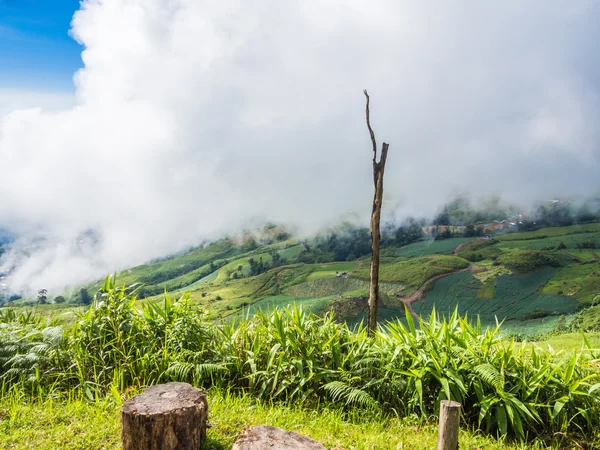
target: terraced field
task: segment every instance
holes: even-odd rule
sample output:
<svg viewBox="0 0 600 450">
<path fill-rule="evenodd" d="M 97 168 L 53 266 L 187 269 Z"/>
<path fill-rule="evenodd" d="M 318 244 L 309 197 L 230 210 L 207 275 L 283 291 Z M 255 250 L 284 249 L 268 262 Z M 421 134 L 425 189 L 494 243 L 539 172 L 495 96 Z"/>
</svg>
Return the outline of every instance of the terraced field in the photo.
<svg viewBox="0 0 600 450">
<path fill-rule="evenodd" d="M 469 266 L 468 261 L 458 257 L 446 255 L 438 255 L 434 256 L 409 258 L 403 258 L 393 263 L 385 263 L 380 266 L 380 280 L 383 282 L 398 282 L 416 288 L 422 286 L 426 281 L 435 276 L 460 270 Z M 369 279 L 369 271 L 366 267 L 354 272 L 357 277 L 365 279 Z"/>
<path fill-rule="evenodd" d="M 505 320 L 505 332 L 525 336 L 547 333 L 569 320 L 578 309 L 598 302 L 600 291 L 600 258 L 595 249 L 580 247 L 600 246 L 600 223 L 580 226 L 550 228 L 524 233 L 510 233 L 490 239 L 464 238 L 417 242 L 398 249 L 386 249 L 380 270 L 381 297 L 384 303 L 378 312 L 380 321 L 404 319 L 404 301 L 411 304 L 415 313 L 427 316 L 433 309 L 442 314 L 451 314 L 456 307 L 460 313 L 479 318 L 485 323 L 494 324 L 496 320 Z M 365 319 L 370 260 L 366 257 L 351 261 L 304 264 L 298 255 L 311 250 L 308 246 L 290 239 L 266 245 L 239 245 L 227 239 L 172 258 L 128 270 L 119 275 L 120 281 L 129 284 L 140 281 L 146 285 L 149 301 L 160 299 L 164 289 L 180 293 L 189 290 L 191 299 L 205 308 L 213 319 L 222 319 L 295 303 L 317 312 L 335 311 L 339 319 L 355 325 Z M 250 272 L 250 258 L 265 265 L 264 272 L 254 277 Z M 276 252 L 282 260 L 276 266 L 271 263 Z M 422 301 L 413 301 L 420 295 Z"/>
<path fill-rule="evenodd" d="M 592 243 L 600 252 L 600 232 L 585 232 L 587 233 L 582 233 L 558 236 L 539 239 L 524 240 L 520 239 L 506 240 L 502 240 L 502 242 L 497 246 L 504 249 L 511 248 L 545 250 L 554 250 L 564 246 L 564 248 L 571 249 L 578 249 L 580 246 Z"/>
<path fill-rule="evenodd" d="M 600 294 L 600 261 L 593 261 L 583 264 L 572 264 L 566 267 L 561 268 L 543 288 L 542 291 L 545 294 L 569 295 L 584 303 L 591 303 L 596 296 Z"/>
<path fill-rule="evenodd" d="M 246 308 L 242 309 L 238 314 L 245 315 L 251 315 L 260 310 L 267 311 L 279 307 L 286 307 L 301 306 L 305 309 L 317 313 L 321 313 L 334 298 L 330 296 L 321 298 L 307 297 L 296 297 L 284 295 L 265 297 Z"/>
<path fill-rule="evenodd" d="M 552 268 L 545 268 L 526 275 L 502 275 L 497 278 L 493 287 L 493 296 L 488 299 L 477 297 L 483 284 L 468 271 L 446 277 L 437 281 L 433 290 L 428 293 L 424 301 L 416 302 L 412 305 L 416 313 L 423 316 L 429 315 L 433 309 L 442 314 L 451 314 L 457 307 L 460 314 L 468 314 L 473 318 L 478 317 L 485 323 L 495 323 L 496 319 L 500 320 L 525 320 L 545 316 L 565 314 L 571 314 L 577 311 L 579 304 L 576 299 L 565 295 L 553 295 L 537 293 L 541 287 L 546 283 L 556 274 L 557 270 Z"/>
<path fill-rule="evenodd" d="M 591 224 L 575 225 L 560 227 L 543 228 L 535 231 L 514 233 L 508 233 L 497 237 L 497 239 L 504 241 L 521 240 L 528 240 L 568 235 L 575 234 L 596 232 L 600 232 L 600 223 L 589 223 Z"/>
<path fill-rule="evenodd" d="M 406 257 L 422 256 L 436 254 L 451 254 L 459 245 L 474 239 L 472 238 L 449 238 L 451 239 L 439 240 L 429 240 L 416 242 L 400 248 L 397 252 L 397 256 Z"/>
</svg>

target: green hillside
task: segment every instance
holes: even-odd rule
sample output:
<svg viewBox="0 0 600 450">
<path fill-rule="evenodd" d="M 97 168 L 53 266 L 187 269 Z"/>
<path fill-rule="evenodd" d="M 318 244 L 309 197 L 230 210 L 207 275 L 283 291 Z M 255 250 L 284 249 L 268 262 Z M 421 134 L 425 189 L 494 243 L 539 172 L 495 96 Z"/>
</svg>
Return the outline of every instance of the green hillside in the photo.
<svg viewBox="0 0 600 450">
<path fill-rule="evenodd" d="M 595 250 L 600 247 L 600 224 L 591 224 L 546 228 L 530 232 L 500 234 L 489 238 L 463 237 L 415 242 L 396 248 L 393 241 L 388 241 L 382 252 L 380 275 L 382 304 L 379 313 L 380 322 L 405 317 L 405 302 L 409 303 L 415 313 L 427 316 L 433 311 L 446 315 L 456 310 L 488 324 L 505 321 L 503 328 L 511 332 L 535 329 L 547 334 L 554 331 L 553 325 L 562 316 L 570 320 L 579 311 L 597 302 L 600 291 L 600 257 Z M 297 303 L 320 315 L 333 310 L 339 319 L 355 325 L 366 317 L 370 261 L 368 255 L 352 259 L 349 253 L 360 254 L 368 251 L 368 234 L 345 227 L 342 234 L 318 237 L 300 242 L 279 231 L 266 236 L 247 236 L 241 240 L 225 239 L 193 249 L 186 253 L 136 267 L 117 274 L 118 283 L 135 287 L 137 296 L 144 302 L 157 302 L 164 292 L 189 292 L 190 299 L 204 308 L 212 320 L 227 319 Z M 102 284 L 87 286 L 88 292 L 93 295 Z M 336 255 L 350 260 L 336 261 Z M 60 311 L 61 305 L 53 305 Z"/>
<path fill-rule="evenodd" d="M 36 306 L 39 315 L 27 308 L 0 308 L 0 365 L 12 368 L 4 373 L 4 384 L 23 393 L 30 385 L 44 392 L 79 392 L 88 398 L 112 396 L 117 403 L 134 387 L 172 380 L 185 381 L 208 388 L 213 399 L 231 391 L 233 402 L 253 397 L 259 402 L 304 401 L 345 413 L 352 410 L 375 413 L 386 420 L 397 417 L 412 430 L 407 416 L 423 426 L 435 413 L 439 399 L 455 398 L 464 404 L 469 429 L 482 439 L 505 435 L 517 440 L 538 439 L 532 448 L 544 448 L 566 429 L 565 442 L 583 442 L 588 449 L 600 442 L 596 432 L 600 379 L 595 365 L 600 327 L 600 259 L 596 253 L 598 228 L 587 224 L 584 228 L 565 227 L 479 238 L 474 237 L 415 242 L 397 248 L 389 241 L 382 250 L 379 317 L 382 327 L 374 339 L 369 339 L 363 326 L 367 319 L 370 261 L 365 253 L 364 232 L 299 242 L 286 236 L 266 239 L 223 240 L 116 274 L 118 288 L 109 282 L 92 308 L 77 306 L 78 293 L 70 302 Z M 9 425 L 5 442 L 13 447 L 20 438 L 17 425 Z M 521 409 L 503 405 L 488 409 L 487 398 L 514 401 Z M 23 409 L 21 403 L 5 400 L 0 407 L 14 415 Z M 37 415 L 51 417 L 50 406 L 40 403 Z M 36 445 L 45 446 L 48 440 L 30 431 Z M 78 396 L 68 406 L 84 413 Z M 327 421 L 320 416 L 312 429 L 324 427 Z M 89 293 L 97 293 L 101 283 L 85 287 Z M 593 418 L 581 418 L 581 408 L 591 411 Z M 81 432 L 88 443 L 97 433 Z M 164 289 L 178 294 L 164 298 Z M 507 423 L 509 409 L 516 419 Z M 273 404 L 272 414 L 283 409 Z M 589 340 L 577 331 L 588 331 Z M 52 433 L 61 432 L 53 424 Z"/>
</svg>

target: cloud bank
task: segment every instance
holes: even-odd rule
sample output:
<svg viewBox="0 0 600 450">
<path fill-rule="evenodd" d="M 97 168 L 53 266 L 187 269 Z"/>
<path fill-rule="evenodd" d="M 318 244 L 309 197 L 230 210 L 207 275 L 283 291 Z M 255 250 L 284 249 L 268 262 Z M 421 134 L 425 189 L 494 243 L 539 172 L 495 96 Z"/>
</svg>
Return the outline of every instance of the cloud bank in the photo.
<svg viewBox="0 0 600 450">
<path fill-rule="evenodd" d="M 13 290 L 28 294 L 44 286 L 51 292 L 182 249 L 261 219 L 294 223 L 307 233 L 353 212 L 367 223 L 372 193 L 370 141 L 365 127 L 363 88 L 368 88 L 372 98 L 372 122 L 379 142 L 390 142 L 384 208 L 398 216 L 430 214 L 455 192 L 500 193 L 515 203 L 555 195 L 578 195 L 599 188 L 600 57 L 594 47 L 599 37 L 600 4 L 593 1 L 565 2 L 540 0 L 527 2 L 417 2 L 386 0 L 321 0 L 200 2 L 192 0 L 84 0 L 73 18 L 71 35 L 83 45 L 84 68 L 74 75 L 75 95 L 72 107 L 0 110 L 0 225 L 22 236 L 0 262 Z"/>
</svg>

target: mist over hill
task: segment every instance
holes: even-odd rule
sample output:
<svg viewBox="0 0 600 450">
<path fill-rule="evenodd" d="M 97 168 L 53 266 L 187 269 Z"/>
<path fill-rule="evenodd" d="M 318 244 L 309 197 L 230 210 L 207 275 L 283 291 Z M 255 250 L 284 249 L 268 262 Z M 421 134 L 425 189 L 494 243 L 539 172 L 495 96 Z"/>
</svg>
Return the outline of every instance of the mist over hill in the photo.
<svg viewBox="0 0 600 450">
<path fill-rule="evenodd" d="M 3 112 L 0 118 L 0 224 L 18 237 L 0 259 L 0 272 L 8 273 L 13 290 L 30 294 L 41 286 L 53 290 L 93 280 L 109 272 L 133 266 L 271 221 L 295 228 L 304 236 L 351 218 L 366 225 L 372 196 L 370 140 L 365 128 L 363 87 L 372 95 L 372 120 L 378 140 L 391 143 L 386 176 L 384 213 L 390 222 L 401 223 L 411 217 L 432 217 L 454 196 L 467 192 L 475 199 L 494 194 L 523 211 L 539 200 L 585 196 L 597 191 L 600 153 L 598 144 L 600 57 L 594 46 L 599 37 L 600 5 L 595 2 L 504 2 L 494 6 L 450 2 L 445 5 L 391 1 L 264 2 L 259 5 L 241 1 L 215 3 L 157 0 L 125 2 L 84 0 L 73 18 L 71 36 L 83 45 L 83 68 L 74 75 L 75 94 L 68 102 L 39 101 L 40 106 Z"/>
</svg>

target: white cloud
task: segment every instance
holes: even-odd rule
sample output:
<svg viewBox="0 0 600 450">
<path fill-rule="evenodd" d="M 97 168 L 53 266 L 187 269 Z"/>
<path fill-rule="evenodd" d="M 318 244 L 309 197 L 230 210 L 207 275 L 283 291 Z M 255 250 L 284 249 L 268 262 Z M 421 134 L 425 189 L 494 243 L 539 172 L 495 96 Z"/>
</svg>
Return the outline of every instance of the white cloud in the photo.
<svg viewBox="0 0 600 450">
<path fill-rule="evenodd" d="M 398 214 L 429 214 L 454 191 L 503 192 L 509 199 L 521 201 L 553 193 L 580 193 L 598 187 L 598 80 L 600 61 L 592 44 L 598 37 L 599 5 L 583 1 L 570 4 L 543 1 L 488 3 L 319 0 L 198 2 L 190 0 L 85 0 L 74 18 L 72 35 L 86 47 L 82 55 L 85 67 L 75 75 L 77 105 L 70 108 L 36 109 L 5 114 L 0 126 L 0 156 L 3 168 L 0 180 L 0 223 L 36 238 L 28 255 L 9 253 L 2 267 L 15 267 L 10 279 L 13 288 L 30 291 L 43 287 L 53 290 L 184 248 L 206 237 L 220 235 L 258 218 L 293 222 L 310 231 L 351 211 L 367 219 L 371 202 L 370 144 L 364 123 L 363 87 L 372 95 L 372 120 L 378 139 L 391 143 L 386 178 L 386 202 L 399 208 Z M 78 245 L 81 236 L 92 228 L 96 238 Z"/>
<path fill-rule="evenodd" d="M 0 118 L 16 110 L 35 108 L 41 108 L 45 110 L 54 111 L 70 108 L 74 105 L 75 101 L 73 93 L 59 93 L 20 89 L 10 89 L 0 87 Z"/>
</svg>

